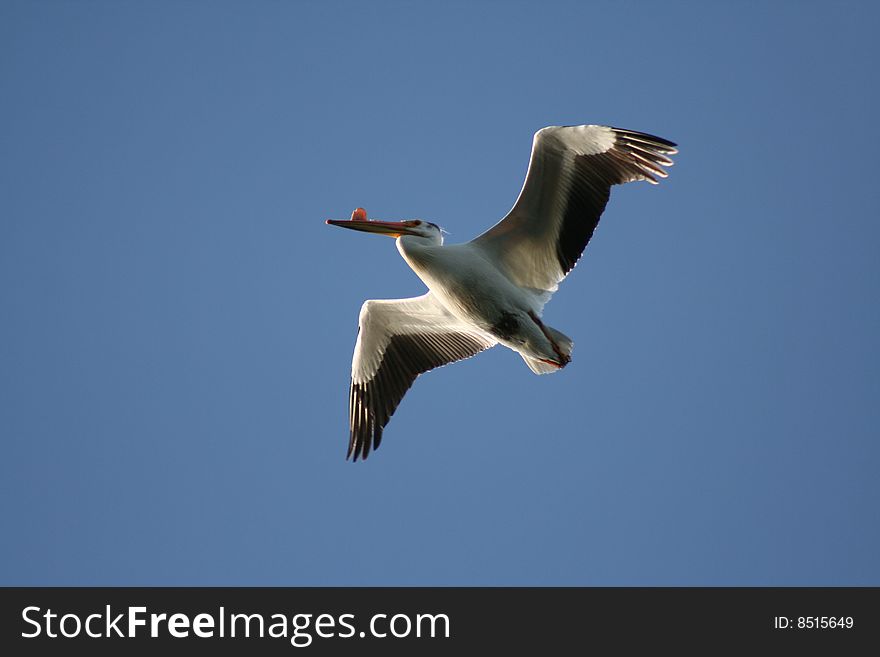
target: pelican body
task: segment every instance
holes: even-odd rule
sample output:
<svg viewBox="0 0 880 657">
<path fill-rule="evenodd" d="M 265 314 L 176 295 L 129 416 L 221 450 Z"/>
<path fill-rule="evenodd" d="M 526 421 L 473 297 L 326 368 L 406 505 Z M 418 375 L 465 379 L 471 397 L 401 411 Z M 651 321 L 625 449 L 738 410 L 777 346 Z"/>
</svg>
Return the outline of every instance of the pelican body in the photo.
<svg viewBox="0 0 880 657">
<path fill-rule="evenodd" d="M 423 220 L 371 221 L 363 208 L 356 208 L 349 220 L 327 220 L 327 224 L 394 237 L 401 256 L 429 289 L 425 295 L 409 299 L 366 301 L 360 311 L 358 336 L 353 357 L 350 393 L 350 434 L 348 457 L 365 459 L 380 444 L 384 429 L 398 404 L 417 376 L 436 367 L 470 357 L 499 343 L 517 352 L 536 375 L 562 370 L 571 360 L 573 340 L 541 320 L 546 303 L 581 256 L 608 201 L 612 185 L 641 180 L 656 184 L 672 161 L 666 156 L 677 153 L 674 143 L 652 135 L 604 126 L 547 127 L 535 133 L 526 181 L 512 210 L 497 224 L 471 242 L 446 246 L 439 226 Z"/>
<path fill-rule="evenodd" d="M 521 354 L 530 367 L 538 373 L 550 372 L 563 367 L 570 361 L 571 340 L 554 330 L 543 325 L 539 318 L 543 310 L 546 294 L 541 291 L 522 287 L 512 282 L 478 246 L 472 243 L 443 247 L 441 239 L 411 235 L 404 235 L 397 238 L 398 249 L 405 260 L 426 285 L 436 300 L 458 320 L 481 331 L 497 342 Z M 432 236 L 441 234 L 429 224 Z M 548 331 L 554 331 L 555 340 Z M 542 362 L 552 367 L 541 366 Z"/>
</svg>

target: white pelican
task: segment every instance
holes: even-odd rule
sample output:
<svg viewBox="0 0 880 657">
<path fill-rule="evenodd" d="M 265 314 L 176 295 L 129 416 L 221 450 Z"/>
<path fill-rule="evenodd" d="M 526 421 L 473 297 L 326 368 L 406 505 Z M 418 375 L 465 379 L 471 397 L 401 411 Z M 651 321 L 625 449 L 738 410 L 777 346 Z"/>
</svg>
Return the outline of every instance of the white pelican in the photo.
<svg viewBox="0 0 880 657">
<path fill-rule="evenodd" d="M 667 156 L 678 152 L 672 142 L 644 133 L 596 125 L 544 127 L 535 134 L 526 179 L 513 208 L 500 222 L 469 243 L 444 246 L 440 227 L 423 220 L 370 221 L 362 208 L 355 209 L 350 220 L 327 220 L 327 224 L 394 237 L 399 253 L 430 290 L 417 298 L 365 301 L 359 315 L 359 331 L 353 357 L 350 390 L 350 438 L 347 457 L 365 458 L 380 445 L 383 430 L 407 390 L 421 373 L 477 354 L 499 343 L 519 353 L 535 374 L 553 373 L 570 363 L 573 340 L 541 321 L 542 310 L 559 284 L 577 262 L 590 239 L 609 198 L 611 185 L 641 180 L 654 184 L 673 163 Z"/>
</svg>

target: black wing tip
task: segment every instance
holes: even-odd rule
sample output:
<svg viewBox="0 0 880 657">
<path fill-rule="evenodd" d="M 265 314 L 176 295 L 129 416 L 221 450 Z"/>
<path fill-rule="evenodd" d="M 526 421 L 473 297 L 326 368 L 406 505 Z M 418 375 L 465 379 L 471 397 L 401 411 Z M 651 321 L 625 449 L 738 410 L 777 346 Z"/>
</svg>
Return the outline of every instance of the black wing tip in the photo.
<svg viewBox="0 0 880 657">
<path fill-rule="evenodd" d="M 377 426 L 371 431 L 369 429 L 362 435 L 352 435 L 346 456 L 346 461 L 357 462 L 359 459 L 365 461 L 371 452 L 379 448 L 381 441 L 381 429 Z"/>
<path fill-rule="evenodd" d="M 370 442 L 368 437 L 362 441 L 358 441 L 352 446 L 349 449 L 346 456 L 346 461 L 356 462 L 359 460 L 365 460 L 368 458 L 370 451 Z"/>
<path fill-rule="evenodd" d="M 673 167 L 674 161 L 669 157 L 678 153 L 675 143 L 660 137 L 646 133 L 616 128 L 612 128 L 615 138 L 615 144 L 607 153 L 610 157 L 620 159 L 624 169 L 630 175 L 635 174 L 635 178 L 625 176 L 621 183 L 641 179 L 653 184 L 659 184 L 657 178 L 666 178 L 668 174 L 663 167 Z"/>
<path fill-rule="evenodd" d="M 366 385 L 352 381 L 350 391 L 350 437 L 346 459 L 354 462 L 367 459 L 371 451 L 375 451 L 380 445 L 384 427 L 388 420 L 381 421 L 376 415 L 376 410 L 371 406 L 369 398 L 369 391 Z"/>
<path fill-rule="evenodd" d="M 618 135 L 652 142 L 658 146 L 669 150 L 665 151 L 673 154 L 677 152 L 677 148 L 678 144 L 664 138 L 648 133 L 614 127 L 611 129 Z"/>
<path fill-rule="evenodd" d="M 355 462 L 359 459 L 366 460 L 371 452 L 378 448 L 381 441 L 382 431 L 387 420 L 383 423 L 376 415 L 376 409 L 370 404 L 369 391 L 366 385 L 352 381 L 350 391 L 350 437 L 346 459 Z"/>
</svg>

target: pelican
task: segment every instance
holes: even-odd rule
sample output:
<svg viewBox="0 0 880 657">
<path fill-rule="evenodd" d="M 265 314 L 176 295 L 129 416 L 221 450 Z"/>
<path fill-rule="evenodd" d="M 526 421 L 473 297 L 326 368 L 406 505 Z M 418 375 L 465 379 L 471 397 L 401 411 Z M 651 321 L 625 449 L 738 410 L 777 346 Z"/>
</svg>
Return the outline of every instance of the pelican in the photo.
<svg viewBox="0 0 880 657">
<path fill-rule="evenodd" d="M 548 126 L 535 133 L 526 178 L 516 202 L 506 216 L 488 230 L 468 243 L 445 246 L 440 227 L 425 220 L 371 221 L 363 208 L 357 208 L 348 220 L 326 220 L 327 224 L 395 238 L 400 254 L 429 290 L 416 298 L 365 301 L 359 314 L 359 331 L 353 355 L 349 402 L 350 435 L 347 458 L 364 459 L 381 444 L 383 431 L 407 390 L 422 373 L 475 355 L 500 343 L 519 354 L 534 374 L 554 373 L 570 363 L 573 340 L 541 319 L 545 305 L 580 258 L 602 215 L 613 185 L 642 180 L 654 184 L 668 175 L 663 167 L 671 167 L 677 144 L 649 134 L 600 125 Z"/>
</svg>

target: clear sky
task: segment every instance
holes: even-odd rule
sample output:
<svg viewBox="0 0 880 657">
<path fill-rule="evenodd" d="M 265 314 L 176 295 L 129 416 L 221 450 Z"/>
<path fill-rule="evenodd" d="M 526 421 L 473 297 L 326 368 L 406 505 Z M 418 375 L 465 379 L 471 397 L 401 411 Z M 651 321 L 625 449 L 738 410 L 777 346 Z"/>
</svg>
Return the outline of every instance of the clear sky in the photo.
<svg viewBox="0 0 880 657">
<path fill-rule="evenodd" d="M 87 585 L 880 585 L 880 221 L 877 2 L 342 3 L 338 2 L 5 2 L 0 9 L 0 583 Z M 559 375 L 536 377 L 515 353 L 501 348 L 419 378 L 389 425 L 380 449 L 364 463 L 346 462 L 349 366 L 363 300 L 418 295 L 425 289 L 387 239 L 324 226 L 361 205 L 375 218 L 424 218 L 447 228 L 449 242 L 468 241 L 506 213 L 522 185 L 533 132 L 547 124 L 605 123 L 658 134 L 681 145 L 668 181 L 617 188 L 586 255 L 545 310 L 546 321 L 575 339 L 574 361 Z"/>
</svg>

